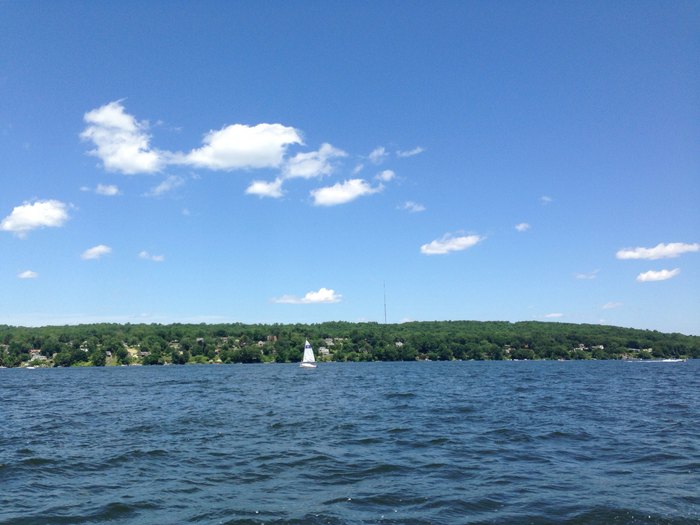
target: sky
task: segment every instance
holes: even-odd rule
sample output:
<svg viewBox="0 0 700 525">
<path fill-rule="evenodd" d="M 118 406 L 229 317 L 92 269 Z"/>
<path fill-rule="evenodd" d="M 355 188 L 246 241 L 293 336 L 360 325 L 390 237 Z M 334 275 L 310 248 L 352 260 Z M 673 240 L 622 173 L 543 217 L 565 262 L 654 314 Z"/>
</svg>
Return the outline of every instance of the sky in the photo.
<svg viewBox="0 0 700 525">
<path fill-rule="evenodd" d="M 0 324 L 34 326 L 99 322 L 140 323 L 313 323 L 336 320 L 385 322 L 394 323 L 429 320 L 487 320 L 595 323 L 700 335 L 700 4 L 692 1 L 555 2 L 403 1 L 352 2 L 300 1 L 0 1 Z"/>
</svg>

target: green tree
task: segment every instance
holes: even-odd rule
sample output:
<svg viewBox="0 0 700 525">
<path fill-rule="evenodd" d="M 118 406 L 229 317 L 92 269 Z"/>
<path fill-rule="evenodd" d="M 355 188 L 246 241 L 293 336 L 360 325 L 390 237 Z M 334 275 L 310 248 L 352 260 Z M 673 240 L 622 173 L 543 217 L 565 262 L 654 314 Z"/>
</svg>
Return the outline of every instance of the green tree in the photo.
<svg viewBox="0 0 700 525">
<path fill-rule="evenodd" d="M 149 353 L 148 355 L 144 356 L 142 361 L 143 365 L 163 365 L 164 361 L 162 357 L 159 353 Z"/>
<path fill-rule="evenodd" d="M 61 367 L 67 367 L 71 366 L 73 362 L 71 354 L 69 351 L 62 351 L 54 356 L 54 366 Z"/>
<path fill-rule="evenodd" d="M 171 360 L 172 364 L 182 365 L 187 363 L 189 358 L 189 353 L 184 352 L 173 349 L 171 352 Z"/>
<path fill-rule="evenodd" d="M 105 366 L 106 362 L 106 351 L 103 349 L 96 349 L 94 352 L 93 350 L 90 360 L 93 366 Z"/>
</svg>

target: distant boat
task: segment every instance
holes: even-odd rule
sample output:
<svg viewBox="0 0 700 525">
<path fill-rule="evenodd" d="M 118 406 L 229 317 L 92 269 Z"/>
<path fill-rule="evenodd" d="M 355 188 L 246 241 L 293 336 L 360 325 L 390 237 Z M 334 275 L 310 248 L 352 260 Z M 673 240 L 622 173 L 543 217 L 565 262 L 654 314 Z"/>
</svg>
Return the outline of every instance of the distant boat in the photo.
<svg viewBox="0 0 700 525">
<path fill-rule="evenodd" d="M 306 368 L 315 368 L 317 367 L 312 347 L 310 343 L 306 339 L 305 343 L 303 357 L 299 367 Z"/>
</svg>

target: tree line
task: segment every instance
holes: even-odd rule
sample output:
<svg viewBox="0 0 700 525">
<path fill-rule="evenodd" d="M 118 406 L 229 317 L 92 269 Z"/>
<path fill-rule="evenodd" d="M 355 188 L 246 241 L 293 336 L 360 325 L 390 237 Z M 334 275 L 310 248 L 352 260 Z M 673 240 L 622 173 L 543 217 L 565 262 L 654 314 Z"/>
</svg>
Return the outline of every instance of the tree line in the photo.
<svg viewBox="0 0 700 525">
<path fill-rule="evenodd" d="M 394 324 L 331 322 L 312 324 L 112 324 L 106 323 L 69 326 L 21 327 L 0 325 L 0 367 L 45 366 L 161 365 L 165 364 L 295 362 L 301 359 L 305 339 L 311 341 L 319 361 L 411 361 L 415 360 L 606 359 L 700 358 L 700 337 L 602 325 L 531 322 L 434 321 Z"/>
</svg>

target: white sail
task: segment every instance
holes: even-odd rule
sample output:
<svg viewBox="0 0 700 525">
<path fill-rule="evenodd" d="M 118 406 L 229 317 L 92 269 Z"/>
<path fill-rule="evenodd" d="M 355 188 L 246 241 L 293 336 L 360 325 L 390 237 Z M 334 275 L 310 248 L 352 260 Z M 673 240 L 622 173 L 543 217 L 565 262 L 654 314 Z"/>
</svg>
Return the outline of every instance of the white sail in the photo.
<svg viewBox="0 0 700 525">
<path fill-rule="evenodd" d="M 315 362 L 315 358 L 311 344 L 306 339 L 305 343 L 303 356 L 302 361 L 300 365 L 302 367 L 312 368 L 316 366 Z"/>
<path fill-rule="evenodd" d="M 315 357 L 313 352 L 312 347 L 308 341 L 308 339 L 305 343 L 304 352 L 302 361 L 305 362 L 315 362 Z"/>
</svg>

